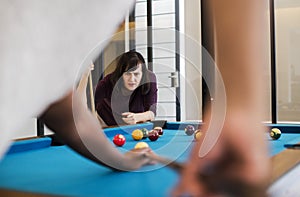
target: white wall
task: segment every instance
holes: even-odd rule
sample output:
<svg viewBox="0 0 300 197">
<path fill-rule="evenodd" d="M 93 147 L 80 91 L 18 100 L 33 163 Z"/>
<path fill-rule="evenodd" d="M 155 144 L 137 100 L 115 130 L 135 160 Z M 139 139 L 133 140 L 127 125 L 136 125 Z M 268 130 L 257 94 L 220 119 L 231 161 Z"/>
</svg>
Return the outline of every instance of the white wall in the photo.
<svg viewBox="0 0 300 197">
<path fill-rule="evenodd" d="M 36 118 L 28 118 L 28 119 L 25 125 L 17 131 L 12 134 L 12 139 L 26 138 L 29 137 L 36 136 L 37 133 Z"/>
<path fill-rule="evenodd" d="M 201 66 L 201 14 L 200 10 L 201 6 L 201 1 L 197 0 L 190 0 L 185 2 L 185 13 L 184 15 L 185 19 L 184 24 L 185 42 L 185 85 L 185 99 L 185 114 L 186 120 L 198 120 L 202 119 L 201 111 L 202 107 L 202 93 Z"/>
</svg>

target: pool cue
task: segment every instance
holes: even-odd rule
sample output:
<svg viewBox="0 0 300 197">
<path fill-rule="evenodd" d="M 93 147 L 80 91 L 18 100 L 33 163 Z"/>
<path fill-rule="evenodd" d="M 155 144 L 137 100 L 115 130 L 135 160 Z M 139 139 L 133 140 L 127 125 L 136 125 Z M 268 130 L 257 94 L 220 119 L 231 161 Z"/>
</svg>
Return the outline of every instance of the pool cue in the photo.
<svg viewBox="0 0 300 197">
<path fill-rule="evenodd" d="M 288 149 L 286 149 L 279 153 L 271 157 L 271 162 L 272 166 L 271 173 L 271 179 L 270 184 L 274 183 L 276 181 L 293 168 L 297 165 L 300 164 L 300 153 L 298 145 L 300 145 L 300 142 L 296 144 L 286 145 L 284 146 Z"/>
<path fill-rule="evenodd" d="M 184 166 L 184 164 L 179 162 L 174 161 L 164 157 L 159 156 L 155 154 L 147 154 L 147 157 L 164 165 L 173 169 L 177 172 L 180 173 L 182 170 Z"/>
<path fill-rule="evenodd" d="M 91 109 L 93 114 L 94 114 L 97 118 L 95 109 L 94 96 L 93 89 L 92 74 L 92 70 L 90 70 L 89 75 L 89 83 L 90 95 Z M 91 63 L 94 67 L 93 62 L 91 62 Z"/>
</svg>

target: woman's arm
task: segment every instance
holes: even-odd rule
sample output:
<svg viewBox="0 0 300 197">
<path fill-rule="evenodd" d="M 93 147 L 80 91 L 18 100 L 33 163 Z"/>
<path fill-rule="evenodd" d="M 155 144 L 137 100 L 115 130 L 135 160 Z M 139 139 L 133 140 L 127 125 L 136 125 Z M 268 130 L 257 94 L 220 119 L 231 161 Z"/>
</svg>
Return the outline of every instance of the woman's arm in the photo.
<svg viewBox="0 0 300 197">
<path fill-rule="evenodd" d="M 134 124 L 142 122 L 151 121 L 153 121 L 155 116 L 153 112 L 151 111 L 148 111 L 140 113 L 136 113 L 128 112 L 122 113 L 123 118 L 122 118 L 125 123 L 130 124 Z"/>
<path fill-rule="evenodd" d="M 145 157 L 145 153 L 150 152 L 150 149 L 143 149 L 138 152 L 129 151 L 126 155 L 120 153 L 107 139 L 98 121 L 85 106 L 76 92 L 75 93 L 71 93 L 59 101 L 51 105 L 44 113 L 41 118 L 42 118 L 47 126 L 54 132 L 69 146 L 77 152 L 87 158 L 107 167 L 118 170 L 135 170 L 146 164 L 150 164 L 151 160 Z"/>
<path fill-rule="evenodd" d="M 154 116 L 156 115 L 157 105 L 157 92 L 158 94 L 157 82 L 156 75 L 153 73 L 149 71 L 150 87 L 149 91 L 144 98 L 144 106 L 145 106 L 144 110 L 147 111 L 152 111 Z"/>
<path fill-rule="evenodd" d="M 210 196 L 214 195 L 237 196 L 266 196 L 266 188 L 268 181 L 270 170 L 267 146 L 265 139 L 265 129 L 262 123 L 262 118 L 264 111 L 264 106 L 262 100 L 264 87 L 262 72 L 263 67 L 267 65 L 268 52 L 266 43 L 268 30 L 267 19 L 267 11 L 268 1 L 258 0 L 229 0 L 225 1 L 215 0 L 203 0 L 203 7 L 205 24 L 210 27 L 205 29 L 207 36 L 207 40 L 213 41 L 208 49 L 215 61 L 222 75 L 226 91 L 226 113 L 222 120 L 224 120 L 220 135 L 213 136 L 216 131 L 209 130 L 195 146 L 187 165 L 182 172 L 180 182 L 174 190 L 173 196 L 179 196 L 186 193 L 190 196 Z M 204 155 L 199 153 L 207 146 L 212 147 L 208 153 Z M 208 144 L 206 139 L 218 137 L 214 143 Z M 202 129 L 205 134 L 209 125 L 205 124 Z M 208 110 L 205 115 L 209 119 L 211 115 Z"/>
</svg>

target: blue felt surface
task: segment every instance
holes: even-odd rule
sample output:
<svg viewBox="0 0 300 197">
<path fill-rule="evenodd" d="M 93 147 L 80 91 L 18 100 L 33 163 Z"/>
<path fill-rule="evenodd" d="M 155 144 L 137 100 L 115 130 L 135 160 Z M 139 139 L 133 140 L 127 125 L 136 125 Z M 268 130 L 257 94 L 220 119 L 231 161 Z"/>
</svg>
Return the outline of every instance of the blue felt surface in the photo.
<svg viewBox="0 0 300 197">
<path fill-rule="evenodd" d="M 51 138 L 47 137 L 43 137 L 43 138 L 32 139 L 26 140 L 18 141 L 14 143 L 13 144 L 9 149 L 7 152 L 7 154 L 10 154 L 20 152 L 28 151 L 37 149 L 46 148 L 50 146 L 51 144 Z"/>
<path fill-rule="evenodd" d="M 300 141 L 300 134 L 298 133 L 296 134 L 295 132 L 294 134 L 290 133 L 282 133 L 281 137 L 277 140 L 273 140 L 268 137 L 269 145 L 270 155 L 272 156 L 279 153 L 285 149 L 284 146 L 284 144 L 292 144 L 299 143 Z"/>
<path fill-rule="evenodd" d="M 153 123 L 147 122 L 145 123 L 133 125 L 128 125 L 120 127 L 110 128 L 108 128 L 104 129 L 105 134 L 109 137 L 112 137 L 117 134 L 131 134 L 133 130 L 138 129 L 147 128 L 145 129 L 151 130 L 153 127 Z"/>
<path fill-rule="evenodd" d="M 192 122 L 167 122 L 165 127 L 168 129 L 177 130 L 184 130 L 186 126 L 191 125 L 195 127 L 196 129 L 201 126 L 201 123 L 199 122 L 194 121 Z"/>
<path fill-rule="evenodd" d="M 36 192 L 48 194 L 74 196 L 152 196 L 167 196 L 171 188 L 175 185 L 179 175 L 171 169 L 164 167 L 160 164 L 144 167 L 136 172 L 114 172 L 89 161 L 75 153 L 66 146 L 58 146 L 56 147 L 45 148 L 11 154 L 7 155 L 0 164 L 0 188 L 6 188 L 32 192 Z M 183 161 L 187 158 L 189 150 L 189 146 L 193 141 L 193 137 L 185 135 L 184 131 L 180 130 L 165 130 L 164 135 L 154 142 L 147 139 L 142 140 L 148 143 L 151 148 L 159 154 Z M 133 148 L 137 141 L 133 140 L 128 133 L 126 136 L 127 141 L 124 147 L 118 148 L 121 151 L 126 151 Z"/>
<path fill-rule="evenodd" d="M 146 166 L 136 172 L 114 172 L 104 167 L 98 165 L 80 156 L 65 146 L 50 147 L 45 145 L 49 143 L 49 139 L 40 140 L 45 144 L 40 147 L 30 148 L 22 152 L 16 151 L 6 155 L 0 163 L 0 188 L 42 193 L 55 195 L 78 196 L 107 196 L 111 197 L 118 196 L 150 196 L 167 196 L 178 180 L 178 174 L 171 169 L 162 166 L 158 164 L 153 166 Z M 155 152 L 159 154 L 182 162 L 186 160 L 191 147 L 193 144 L 193 136 L 186 136 L 183 130 L 176 130 L 164 129 L 164 135 L 154 142 L 144 139 Z M 270 148 L 270 155 L 275 155 L 284 149 L 284 143 L 298 143 L 300 140 L 300 134 L 283 133 L 281 138 L 274 141 L 267 137 Z M 137 142 L 131 138 L 129 130 L 137 128 L 135 127 L 127 127 L 126 129 L 122 129 L 126 138 L 126 144 L 118 149 L 123 152 L 133 148 Z M 115 134 L 120 132 L 117 127 L 104 130 L 111 141 Z M 34 146 L 34 142 L 40 142 L 38 140 L 19 142 L 14 144 L 20 147 L 28 143 L 26 147 Z M 181 126 L 177 123 L 172 125 L 171 128 Z M 143 128 L 152 127 L 152 125 L 142 125 Z"/>
</svg>

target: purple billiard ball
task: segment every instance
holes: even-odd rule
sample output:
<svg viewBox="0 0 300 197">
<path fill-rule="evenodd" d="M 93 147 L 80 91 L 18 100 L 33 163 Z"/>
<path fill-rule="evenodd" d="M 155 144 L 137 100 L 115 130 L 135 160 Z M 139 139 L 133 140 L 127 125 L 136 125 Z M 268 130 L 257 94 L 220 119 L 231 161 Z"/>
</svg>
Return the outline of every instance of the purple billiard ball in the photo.
<svg viewBox="0 0 300 197">
<path fill-rule="evenodd" d="M 186 136 L 187 134 L 189 136 L 194 134 L 195 130 L 194 126 L 190 125 L 187 125 L 185 129 Z"/>
</svg>

